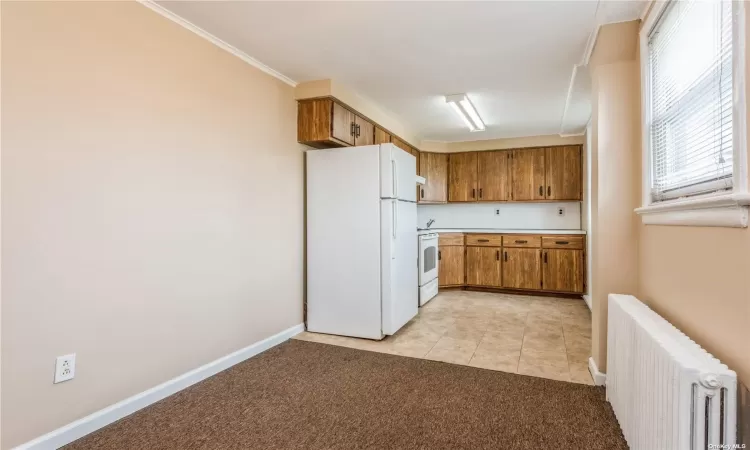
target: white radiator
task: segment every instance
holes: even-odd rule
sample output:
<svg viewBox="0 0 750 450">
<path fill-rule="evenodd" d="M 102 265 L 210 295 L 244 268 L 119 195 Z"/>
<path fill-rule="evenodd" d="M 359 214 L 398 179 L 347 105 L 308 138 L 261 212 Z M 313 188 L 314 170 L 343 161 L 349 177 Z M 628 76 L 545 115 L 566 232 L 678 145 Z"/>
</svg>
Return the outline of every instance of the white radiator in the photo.
<svg viewBox="0 0 750 450">
<path fill-rule="evenodd" d="M 633 296 L 610 294 L 608 308 L 608 330 L 606 384 L 606 394 L 631 450 L 697 450 L 731 448 L 736 442 L 737 380 L 734 372 Z"/>
</svg>

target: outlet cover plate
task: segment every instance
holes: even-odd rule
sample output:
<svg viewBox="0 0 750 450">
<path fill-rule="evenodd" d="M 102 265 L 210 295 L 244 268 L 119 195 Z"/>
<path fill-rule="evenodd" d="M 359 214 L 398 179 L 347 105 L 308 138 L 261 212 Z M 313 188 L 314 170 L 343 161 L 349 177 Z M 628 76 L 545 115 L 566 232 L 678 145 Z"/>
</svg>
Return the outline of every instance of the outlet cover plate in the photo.
<svg viewBox="0 0 750 450">
<path fill-rule="evenodd" d="M 69 380 L 74 378 L 75 374 L 75 365 L 76 353 L 56 357 L 54 384 Z"/>
</svg>

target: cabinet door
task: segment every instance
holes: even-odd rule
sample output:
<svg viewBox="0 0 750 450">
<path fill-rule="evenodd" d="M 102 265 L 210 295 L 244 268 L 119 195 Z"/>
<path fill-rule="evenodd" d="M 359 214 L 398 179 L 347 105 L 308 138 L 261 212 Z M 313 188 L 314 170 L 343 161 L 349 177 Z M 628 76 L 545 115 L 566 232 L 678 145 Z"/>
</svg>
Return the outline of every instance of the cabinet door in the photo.
<svg viewBox="0 0 750 450">
<path fill-rule="evenodd" d="M 565 147 L 546 148 L 546 198 L 552 200 L 582 200 L 582 158 L 580 146 L 565 146 Z"/>
<path fill-rule="evenodd" d="M 426 180 L 426 184 L 420 187 L 418 199 L 421 202 L 447 202 L 448 155 L 439 153 L 428 153 L 424 152 L 420 154 L 419 163 L 419 172 Z"/>
<path fill-rule="evenodd" d="M 501 287 L 501 248 L 497 247 L 466 247 L 466 284 L 476 286 Z"/>
<path fill-rule="evenodd" d="M 477 153 L 478 193 L 478 199 L 481 201 L 505 201 L 510 199 L 509 180 L 510 151 L 486 151 Z"/>
<path fill-rule="evenodd" d="M 390 143 L 391 141 L 391 135 L 387 132 L 379 127 L 375 127 L 374 136 L 374 144 Z"/>
<path fill-rule="evenodd" d="M 331 131 L 332 137 L 350 145 L 354 145 L 354 132 L 355 114 L 350 111 L 334 101 L 332 111 Z"/>
<path fill-rule="evenodd" d="M 537 149 L 525 149 L 513 150 L 511 157 L 511 163 L 512 185 L 511 198 L 514 200 L 540 200 L 545 199 L 545 170 L 544 166 L 545 158 L 545 148 Z"/>
<path fill-rule="evenodd" d="M 463 153 L 454 153 L 449 155 L 448 162 L 449 171 L 448 182 L 448 201 L 455 202 L 468 202 L 477 200 L 476 184 L 477 176 L 477 156 L 476 152 L 467 152 Z"/>
<path fill-rule="evenodd" d="M 370 122 L 356 115 L 355 120 L 355 145 L 359 146 L 370 145 L 374 144 L 374 125 Z"/>
<path fill-rule="evenodd" d="M 438 270 L 439 286 L 459 286 L 464 284 L 464 255 L 465 251 L 463 246 L 441 246 L 438 253 L 439 265 Z"/>
<path fill-rule="evenodd" d="M 542 280 L 541 276 L 541 250 L 529 248 L 503 248 L 502 278 L 504 287 L 516 289 L 540 289 Z"/>
<path fill-rule="evenodd" d="M 543 290 L 583 293 L 583 284 L 585 276 L 583 250 L 553 249 L 545 249 L 543 252 Z"/>
</svg>

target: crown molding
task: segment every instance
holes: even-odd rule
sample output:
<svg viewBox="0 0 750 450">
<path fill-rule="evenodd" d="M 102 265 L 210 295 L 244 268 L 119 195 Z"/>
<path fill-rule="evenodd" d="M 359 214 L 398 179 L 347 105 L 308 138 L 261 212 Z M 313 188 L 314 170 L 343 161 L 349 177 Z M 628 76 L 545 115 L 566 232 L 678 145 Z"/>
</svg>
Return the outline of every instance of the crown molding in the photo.
<svg viewBox="0 0 750 450">
<path fill-rule="evenodd" d="M 136 0 L 142 5 L 150 9 L 160 15 L 172 21 L 237 57 L 252 66 L 268 74 L 293 87 L 297 86 L 297 82 L 266 65 L 230 44 L 222 40 L 192 23 L 151 0 Z"/>
</svg>

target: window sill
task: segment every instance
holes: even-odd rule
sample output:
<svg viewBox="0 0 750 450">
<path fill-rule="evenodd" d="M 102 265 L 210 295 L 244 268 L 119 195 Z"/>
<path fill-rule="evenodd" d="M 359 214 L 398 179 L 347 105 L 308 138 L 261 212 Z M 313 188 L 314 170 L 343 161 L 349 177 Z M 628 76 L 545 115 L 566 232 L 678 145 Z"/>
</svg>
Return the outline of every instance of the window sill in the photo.
<svg viewBox="0 0 750 450">
<path fill-rule="evenodd" d="M 634 209 L 636 213 L 640 215 L 644 224 L 651 225 L 698 226 L 744 228 L 748 226 L 748 205 L 750 205 L 750 193 L 733 193 L 703 197 L 662 202 Z"/>
</svg>

